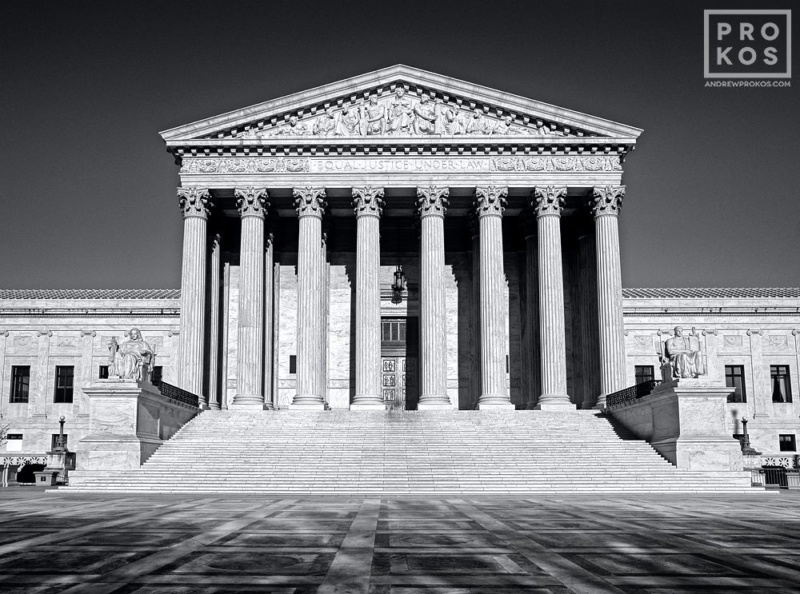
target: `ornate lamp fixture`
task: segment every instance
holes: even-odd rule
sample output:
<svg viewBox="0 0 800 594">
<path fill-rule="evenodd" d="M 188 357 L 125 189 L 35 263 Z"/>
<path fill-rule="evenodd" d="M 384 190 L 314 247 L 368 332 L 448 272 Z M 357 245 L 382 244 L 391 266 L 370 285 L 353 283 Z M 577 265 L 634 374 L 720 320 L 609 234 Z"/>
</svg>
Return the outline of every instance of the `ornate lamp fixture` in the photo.
<svg viewBox="0 0 800 594">
<path fill-rule="evenodd" d="M 402 303 L 402 294 L 406 287 L 406 283 L 403 271 L 402 266 L 398 265 L 394 274 L 394 281 L 391 287 L 392 289 L 392 303 L 397 304 Z"/>
</svg>

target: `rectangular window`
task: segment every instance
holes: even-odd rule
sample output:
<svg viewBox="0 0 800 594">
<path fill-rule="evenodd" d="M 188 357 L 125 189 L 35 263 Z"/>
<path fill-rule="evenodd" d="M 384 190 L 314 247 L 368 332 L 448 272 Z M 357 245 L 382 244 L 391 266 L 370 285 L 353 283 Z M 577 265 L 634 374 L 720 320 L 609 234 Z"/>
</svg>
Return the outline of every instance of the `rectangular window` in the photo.
<svg viewBox="0 0 800 594">
<path fill-rule="evenodd" d="M 101 379 L 108 379 L 109 375 L 109 366 L 107 365 L 100 365 L 99 368 L 98 378 Z"/>
<path fill-rule="evenodd" d="M 635 365 L 635 384 L 637 385 L 642 383 L 651 381 L 655 379 L 654 374 L 654 366 L 648 365 Z"/>
<path fill-rule="evenodd" d="M 159 386 L 162 381 L 163 366 L 154 366 L 152 370 L 151 379 L 151 383 L 155 386 Z"/>
<path fill-rule="evenodd" d="M 73 403 L 74 366 L 56 366 L 54 403 Z"/>
<path fill-rule="evenodd" d="M 12 379 L 10 399 L 10 403 L 27 403 L 29 399 L 30 373 L 30 366 L 12 366 Z"/>
<path fill-rule="evenodd" d="M 297 359 L 296 355 L 290 355 L 289 360 L 289 373 L 292 374 L 296 374 L 297 360 Z"/>
<path fill-rule="evenodd" d="M 51 451 L 55 451 L 59 444 L 59 434 L 52 434 L 51 445 Z M 68 434 L 65 433 L 63 436 L 63 444 L 64 448 L 67 448 Z"/>
<path fill-rule="evenodd" d="M 789 451 L 793 452 L 796 451 L 796 436 L 793 434 L 779 434 L 779 447 L 780 451 Z"/>
<path fill-rule="evenodd" d="M 772 401 L 776 403 L 792 403 L 791 385 L 788 365 L 771 365 L 770 368 L 772 387 Z"/>
<path fill-rule="evenodd" d="M 7 440 L 6 445 L 6 452 L 22 452 L 23 434 L 7 434 L 6 437 Z"/>
<path fill-rule="evenodd" d="M 404 343 L 407 339 L 407 323 L 405 319 L 386 319 L 381 321 L 381 338 L 383 342 L 397 342 Z"/>
<path fill-rule="evenodd" d="M 745 403 L 746 401 L 745 381 L 744 372 L 744 366 L 740 365 L 725 365 L 725 374 L 726 386 L 735 388 L 735 392 L 729 395 L 727 401 L 730 403 Z"/>
</svg>

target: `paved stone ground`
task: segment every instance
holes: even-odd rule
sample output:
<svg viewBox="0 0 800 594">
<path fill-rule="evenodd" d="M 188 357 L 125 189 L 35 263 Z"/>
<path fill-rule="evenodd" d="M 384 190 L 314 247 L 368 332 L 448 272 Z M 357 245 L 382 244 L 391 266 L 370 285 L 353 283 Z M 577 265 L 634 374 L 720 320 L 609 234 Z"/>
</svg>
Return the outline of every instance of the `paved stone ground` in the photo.
<svg viewBox="0 0 800 594">
<path fill-rule="evenodd" d="M 33 488 L 0 489 L 0 592 L 53 593 L 211 594 L 232 592 L 417 594 L 617 592 L 663 594 L 679 592 L 800 592 L 800 493 L 735 496 L 569 496 L 501 498 L 395 498 L 203 496 L 119 496 L 48 494 Z"/>
</svg>

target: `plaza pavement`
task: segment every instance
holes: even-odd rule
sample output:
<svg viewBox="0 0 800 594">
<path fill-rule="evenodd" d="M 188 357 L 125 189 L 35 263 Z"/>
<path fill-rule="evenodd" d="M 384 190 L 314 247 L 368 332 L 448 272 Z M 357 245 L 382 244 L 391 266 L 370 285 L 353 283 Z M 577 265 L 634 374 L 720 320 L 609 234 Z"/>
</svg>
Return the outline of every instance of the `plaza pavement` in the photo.
<svg viewBox="0 0 800 594">
<path fill-rule="evenodd" d="M 796 492 L 736 496 L 618 495 L 579 496 L 396 498 L 367 497 L 141 496 L 47 493 L 35 488 L 0 489 L 0 592 L 182 594 L 243 592 L 416 594 L 617 592 L 663 594 L 679 592 L 800 592 L 800 495 Z"/>
</svg>

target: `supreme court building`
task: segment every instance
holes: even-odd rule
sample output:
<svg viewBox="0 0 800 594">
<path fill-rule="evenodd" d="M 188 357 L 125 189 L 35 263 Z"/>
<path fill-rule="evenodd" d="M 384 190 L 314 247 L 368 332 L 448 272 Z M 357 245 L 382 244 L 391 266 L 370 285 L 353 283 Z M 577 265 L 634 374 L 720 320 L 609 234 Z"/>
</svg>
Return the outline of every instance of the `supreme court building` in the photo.
<svg viewBox="0 0 800 594">
<path fill-rule="evenodd" d="M 161 134 L 181 173 L 177 195 L 184 224 L 181 291 L 0 292 L 0 381 L 4 418 L 12 420 L 9 432 L 30 437 L 17 451 L 37 453 L 49 445 L 50 419 L 69 414 L 77 442 L 88 429 L 88 401 L 82 391 L 106 365 L 108 340 L 136 326 L 154 348 L 160 377 L 199 397 L 202 409 L 382 410 L 389 409 L 552 409 L 603 408 L 607 395 L 658 376 L 663 343 L 677 324 L 692 329 L 708 359 L 709 374 L 739 390 L 729 404 L 730 434 L 741 432 L 736 419 L 748 414 L 757 448 L 783 452 L 783 437 L 800 433 L 792 392 L 800 382 L 800 289 L 622 289 L 618 227 L 623 200 L 641 199 L 625 195 L 623 172 L 641 129 L 405 66 L 395 66 L 168 130 Z M 52 369 L 73 366 L 74 397 L 53 399 L 61 378 Z M 24 399 L 17 397 L 26 365 L 29 383 Z"/>
</svg>

